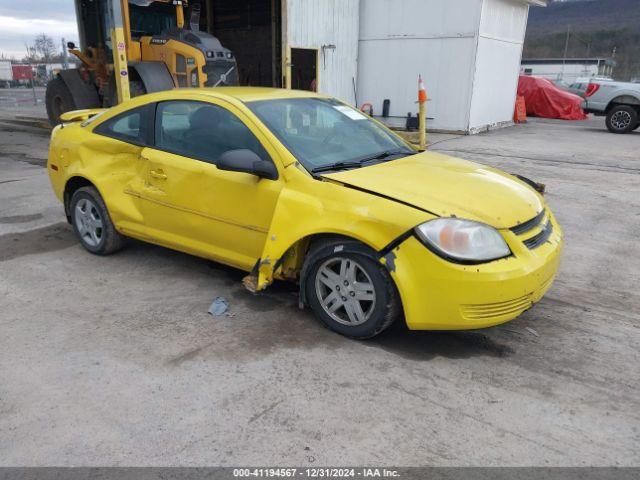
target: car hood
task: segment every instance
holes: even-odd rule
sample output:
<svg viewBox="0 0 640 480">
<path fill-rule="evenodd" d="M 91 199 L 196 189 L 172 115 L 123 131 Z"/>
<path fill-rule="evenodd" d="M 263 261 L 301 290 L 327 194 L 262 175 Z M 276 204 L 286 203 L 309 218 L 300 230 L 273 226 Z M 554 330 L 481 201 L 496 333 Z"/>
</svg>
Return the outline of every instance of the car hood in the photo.
<svg viewBox="0 0 640 480">
<path fill-rule="evenodd" d="M 543 201 L 540 195 L 525 183 L 512 176 L 495 169 L 472 162 L 432 152 L 424 152 L 399 159 L 356 169 L 323 174 L 325 178 L 422 209 L 439 216 L 454 216 L 483 222 L 497 228 L 509 228 L 535 217 L 543 209 Z"/>
</svg>

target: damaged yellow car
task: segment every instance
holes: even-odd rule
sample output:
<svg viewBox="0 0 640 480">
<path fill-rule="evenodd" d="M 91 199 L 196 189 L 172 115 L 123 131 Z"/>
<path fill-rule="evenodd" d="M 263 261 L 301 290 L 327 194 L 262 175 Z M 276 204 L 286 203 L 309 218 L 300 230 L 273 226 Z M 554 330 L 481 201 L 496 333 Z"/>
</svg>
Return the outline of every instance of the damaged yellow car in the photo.
<svg viewBox="0 0 640 480">
<path fill-rule="evenodd" d="M 276 278 L 300 282 L 300 304 L 309 306 L 320 321 L 333 330 L 350 337 L 369 338 L 383 331 L 395 320 L 403 317 L 410 329 L 473 329 L 508 322 L 537 302 L 549 288 L 558 268 L 563 236 L 536 183 L 482 165 L 430 152 L 419 152 L 383 125 L 335 99 L 308 92 L 261 88 L 226 87 L 217 89 L 186 89 L 143 95 L 111 109 L 68 112 L 52 134 L 48 166 L 51 182 L 82 245 L 93 254 L 107 255 L 120 249 L 128 236 L 247 270 L 244 283 L 251 291 L 263 290 Z"/>
</svg>

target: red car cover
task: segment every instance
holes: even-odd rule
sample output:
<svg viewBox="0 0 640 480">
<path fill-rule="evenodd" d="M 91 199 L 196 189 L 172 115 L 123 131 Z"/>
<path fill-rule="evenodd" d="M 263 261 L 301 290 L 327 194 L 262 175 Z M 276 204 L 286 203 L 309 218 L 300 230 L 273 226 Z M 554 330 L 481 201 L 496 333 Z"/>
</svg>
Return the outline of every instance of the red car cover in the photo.
<svg viewBox="0 0 640 480">
<path fill-rule="evenodd" d="M 517 93 L 525 97 L 526 110 L 528 115 L 546 118 L 550 118 L 570 120 L 582 120 L 587 118 L 581 107 L 582 98 L 578 96 L 560 89 L 547 79 L 539 77 L 521 75 L 519 78 Z"/>
</svg>

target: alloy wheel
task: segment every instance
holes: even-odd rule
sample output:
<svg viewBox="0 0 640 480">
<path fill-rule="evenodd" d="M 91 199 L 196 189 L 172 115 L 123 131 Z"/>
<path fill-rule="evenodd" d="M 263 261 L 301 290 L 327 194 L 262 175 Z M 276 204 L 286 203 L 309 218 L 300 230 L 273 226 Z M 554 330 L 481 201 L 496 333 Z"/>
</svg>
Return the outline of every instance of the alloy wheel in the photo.
<svg viewBox="0 0 640 480">
<path fill-rule="evenodd" d="M 617 130 L 622 130 L 628 128 L 631 122 L 632 118 L 630 113 L 623 110 L 621 110 L 614 113 L 611 118 L 611 125 Z"/>
<path fill-rule="evenodd" d="M 369 320 L 375 308 L 376 298 L 375 288 L 371 279 L 362 266 L 352 258 L 334 257 L 321 264 L 316 273 L 315 286 L 317 297 L 324 311 L 334 320 L 344 325 L 353 326 L 362 324 Z"/>
<path fill-rule="evenodd" d="M 97 247 L 101 242 L 103 234 L 103 222 L 99 211 L 97 207 L 93 202 L 86 198 L 81 198 L 76 205 L 74 214 L 77 231 L 83 242 L 92 247 Z"/>
</svg>

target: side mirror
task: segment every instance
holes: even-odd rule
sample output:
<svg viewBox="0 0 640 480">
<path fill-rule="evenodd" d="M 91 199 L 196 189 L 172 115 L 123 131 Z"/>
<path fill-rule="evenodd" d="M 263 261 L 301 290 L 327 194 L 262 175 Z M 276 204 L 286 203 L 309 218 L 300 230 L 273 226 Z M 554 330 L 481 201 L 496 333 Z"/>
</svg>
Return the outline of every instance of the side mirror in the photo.
<svg viewBox="0 0 640 480">
<path fill-rule="evenodd" d="M 273 180 L 278 179 L 278 172 L 275 166 L 271 161 L 263 160 L 253 151 L 246 149 L 238 149 L 225 152 L 219 156 L 216 165 L 218 169 L 228 171 L 242 172 L 252 174 L 262 178 Z"/>
<path fill-rule="evenodd" d="M 70 49 L 74 49 L 76 48 L 75 43 L 70 41 L 71 42 L 67 42 L 67 48 Z"/>
</svg>

